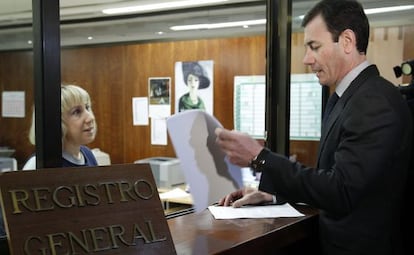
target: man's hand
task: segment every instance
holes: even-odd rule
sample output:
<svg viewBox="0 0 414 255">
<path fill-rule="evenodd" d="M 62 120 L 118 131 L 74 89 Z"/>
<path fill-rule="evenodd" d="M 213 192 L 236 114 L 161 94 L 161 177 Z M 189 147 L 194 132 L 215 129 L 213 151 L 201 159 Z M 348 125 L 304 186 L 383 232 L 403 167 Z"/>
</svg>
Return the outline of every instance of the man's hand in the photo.
<svg viewBox="0 0 414 255">
<path fill-rule="evenodd" d="M 226 154 L 230 162 L 239 166 L 244 167 L 248 166 L 252 159 L 258 155 L 263 148 L 263 146 L 259 144 L 259 142 L 252 138 L 247 134 L 236 131 L 231 131 L 226 129 L 220 128 L 216 128 L 215 133 L 217 136 L 216 142 Z"/>
<path fill-rule="evenodd" d="M 270 194 L 250 187 L 247 187 L 236 191 L 229 194 L 223 198 L 218 202 L 218 205 L 225 206 L 231 206 L 236 208 L 240 207 L 244 205 L 250 205 L 259 204 L 267 202 L 272 202 L 274 197 Z"/>
</svg>

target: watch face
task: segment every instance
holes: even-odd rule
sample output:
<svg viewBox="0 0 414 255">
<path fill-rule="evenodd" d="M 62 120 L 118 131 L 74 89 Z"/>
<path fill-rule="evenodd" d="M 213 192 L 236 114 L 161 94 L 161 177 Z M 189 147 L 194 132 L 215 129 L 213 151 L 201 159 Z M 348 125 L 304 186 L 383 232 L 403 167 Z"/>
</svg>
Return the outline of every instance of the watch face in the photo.
<svg viewBox="0 0 414 255">
<path fill-rule="evenodd" d="M 412 74 L 412 66 L 408 63 L 403 63 L 401 67 L 402 71 L 403 74 L 408 75 Z"/>
</svg>

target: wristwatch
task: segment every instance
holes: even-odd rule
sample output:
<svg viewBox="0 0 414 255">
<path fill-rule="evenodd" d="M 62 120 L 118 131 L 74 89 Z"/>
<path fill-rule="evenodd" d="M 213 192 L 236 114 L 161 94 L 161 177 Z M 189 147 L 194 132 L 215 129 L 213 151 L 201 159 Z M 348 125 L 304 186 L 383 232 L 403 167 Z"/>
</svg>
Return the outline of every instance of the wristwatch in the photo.
<svg viewBox="0 0 414 255">
<path fill-rule="evenodd" d="M 256 157 L 255 157 L 250 161 L 249 166 L 253 171 L 257 172 L 261 172 L 266 162 L 265 158 L 266 156 L 270 151 L 269 149 L 265 148 L 263 148 Z"/>
</svg>

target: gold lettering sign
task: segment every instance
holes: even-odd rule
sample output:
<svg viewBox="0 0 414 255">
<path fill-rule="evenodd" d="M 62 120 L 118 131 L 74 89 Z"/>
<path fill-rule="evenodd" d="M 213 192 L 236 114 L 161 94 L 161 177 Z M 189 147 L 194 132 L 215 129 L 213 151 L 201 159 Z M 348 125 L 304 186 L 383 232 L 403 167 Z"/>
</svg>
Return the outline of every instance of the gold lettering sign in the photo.
<svg viewBox="0 0 414 255">
<path fill-rule="evenodd" d="M 71 255 L 78 254 L 111 255 L 120 254 L 125 255 L 134 254 L 176 254 L 174 246 L 152 173 L 148 164 L 130 164 L 99 167 L 43 169 L 32 171 L 7 172 L 0 175 L 0 181 L 1 203 L 4 216 L 11 254 L 40 255 Z"/>
</svg>

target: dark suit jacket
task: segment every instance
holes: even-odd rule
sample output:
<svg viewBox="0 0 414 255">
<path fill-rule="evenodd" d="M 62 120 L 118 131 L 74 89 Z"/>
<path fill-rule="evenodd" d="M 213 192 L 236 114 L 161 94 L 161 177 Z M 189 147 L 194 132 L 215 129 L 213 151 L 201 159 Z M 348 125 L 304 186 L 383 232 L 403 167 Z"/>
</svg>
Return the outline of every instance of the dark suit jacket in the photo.
<svg viewBox="0 0 414 255">
<path fill-rule="evenodd" d="M 322 132 L 317 168 L 305 167 L 298 162 L 293 163 L 283 156 L 272 153 L 267 155 L 260 186 L 261 189 L 285 198 L 292 202 L 303 202 L 320 209 L 319 228 L 322 248 L 325 254 L 333 255 L 338 254 L 401 254 L 400 217 L 400 209 L 411 147 L 412 123 L 409 110 L 397 88 L 380 76 L 377 67 L 372 65 L 361 72 L 345 91 L 333 109 Z"/>
</svg>

